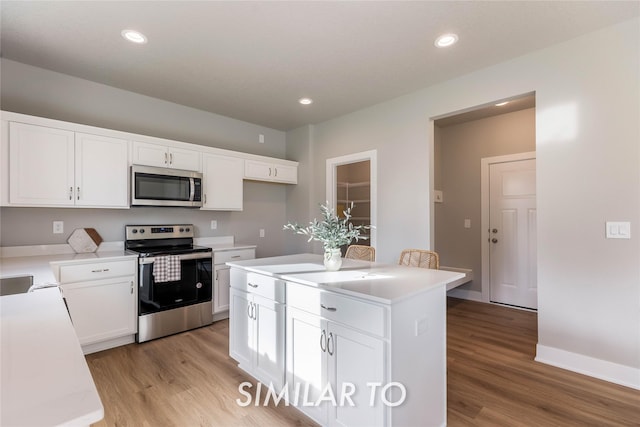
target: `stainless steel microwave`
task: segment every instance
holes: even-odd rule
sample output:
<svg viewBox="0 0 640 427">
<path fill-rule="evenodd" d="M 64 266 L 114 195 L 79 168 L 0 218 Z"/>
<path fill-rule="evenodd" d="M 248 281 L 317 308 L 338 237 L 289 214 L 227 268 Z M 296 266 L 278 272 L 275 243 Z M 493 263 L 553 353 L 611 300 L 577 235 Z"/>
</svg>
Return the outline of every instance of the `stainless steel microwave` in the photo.
<svg viewBox="0 0 640 427">
<path fill-rule="evenodd" d="M 202 174 L 197 172 L 182 170 L 133 165 L 131 169 L 131 206 L 166 206 L 189 207 L 202 207 Z"/>
</svg>

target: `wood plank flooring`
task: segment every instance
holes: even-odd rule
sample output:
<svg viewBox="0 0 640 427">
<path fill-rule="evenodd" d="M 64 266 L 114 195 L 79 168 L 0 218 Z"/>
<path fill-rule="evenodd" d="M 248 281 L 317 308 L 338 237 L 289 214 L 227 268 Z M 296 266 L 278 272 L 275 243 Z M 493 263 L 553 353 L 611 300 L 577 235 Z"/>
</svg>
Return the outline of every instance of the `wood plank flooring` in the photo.
<svg viewBox="0 0 640 427">
<path fill-rule="evenodd" d="M 537 336 L 537 319 L 535 313 L 492 305 L 454 299 L 449 299 L 447 312 L 448 342 L 448 426 L 640 426 L 640 391 L 616 385 L 539 363 L 533 361 Z M 294 408 L 281 405 L 238 407 L 235 399 L 242 399 L 237 386 L 244 381 L 252 381 L 228 355 L 228 321 L 220 321 L 210 326 L 141 344 L 133 344 L 89 355 L 87 360 L 105 408 L 105 418 L 94 426 L 316 426 L 313 422 Z"/>
</svg>

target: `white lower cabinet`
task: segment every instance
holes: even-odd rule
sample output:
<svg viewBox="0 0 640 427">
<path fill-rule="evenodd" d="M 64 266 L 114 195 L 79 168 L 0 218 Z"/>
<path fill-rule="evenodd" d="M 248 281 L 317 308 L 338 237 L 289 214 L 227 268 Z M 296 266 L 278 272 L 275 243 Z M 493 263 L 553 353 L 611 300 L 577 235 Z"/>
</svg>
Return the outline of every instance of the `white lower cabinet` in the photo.
<svg viewBox="0 0 640 427">
<path fill-rule="evenodd" d="M 137 290 L 136 259 L 117 261 L 52 264 L 70 315 L 77 336 L 85 354 L 106 349 L 134 341 L 137 330 Z"/>
<path fill-rule="evenodd" d="M 289 305 L 287 309 L 287 382 L 291 401 L 304 413 L 322 425 L 337 426 L 368 426 L 385 425 L 385 411 L 380 395 L 385 379 L 384 365 L 385 357 L 385 343 L 382 338 L 374 337 L 357 330 Z M 301 285 L 287 283 L 288 288 Z"/>
<path fill-rule="evenodd" d="M 232 288 L 231 293 L 231 315 L 234 320 L 230 326 L 230 355 L 239 362 L 240 367 L 265 384 L 270 385 L 276 390 L 280 390 L 283 386 L 284 372 L 284 338 L 285 308 L 284 304 Z"/>
<path fill-rule="evenodd" d="M 228 261 L 235 261 L 251 259 L 255 259 L 255 248 L 244 248 L 246 249 L 218 250 L 214 250 L 212 254 L 214 267 L 213 290 L 213 309 L 214 321 L 220 320 L 228 317 L 230 302 L 230 267 L 225 264 Z"/>
</svg>

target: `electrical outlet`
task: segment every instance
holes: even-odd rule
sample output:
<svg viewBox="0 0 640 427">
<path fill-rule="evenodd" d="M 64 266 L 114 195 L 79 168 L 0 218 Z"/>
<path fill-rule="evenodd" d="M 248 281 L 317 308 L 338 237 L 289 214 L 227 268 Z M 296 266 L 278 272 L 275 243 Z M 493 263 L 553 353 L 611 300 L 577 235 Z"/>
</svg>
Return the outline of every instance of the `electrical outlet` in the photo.
<svg viewBox="0 0 640 427">
<path fill-rule="evenodd" d="M 264 134 L 259 134 L 259 143 L 263 143 L 265 142 L 265 138 Z"/>
<path fill-rule="evenodd" d="M 53 233 L 56 234 L 62 234 L 64 231 L 64 222 L 62 221 L 53 221 Z"/>
<path fill-rule="evenodd" d="M 259 231 L 259 235 L 261 238 L 265 237 L 265 231 L 264 229 L 260 229 Z"/>
<path fill-rule="evenodd" d="M 211 220 L 211 226 L 210 226 L 212 230 L 218 229 L 217 228 L 217 220 Z"/>
</svg>

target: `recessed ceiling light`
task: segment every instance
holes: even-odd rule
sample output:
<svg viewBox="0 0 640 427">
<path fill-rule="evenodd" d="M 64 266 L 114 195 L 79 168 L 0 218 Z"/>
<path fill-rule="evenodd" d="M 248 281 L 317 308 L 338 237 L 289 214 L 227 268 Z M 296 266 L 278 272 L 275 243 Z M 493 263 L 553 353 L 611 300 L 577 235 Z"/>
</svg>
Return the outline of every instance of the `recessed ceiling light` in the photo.
<svg viewBox="0 0 640 427">
<path fill-rule="evenodd" d="M 298 100 L 299 103 L 303 105 L 308 105 L 314 102 L 313 101 L 313 100 L 309 98 L 302 98 Z"/>
<path fill-rule="evenodd" d="M 501 102 L 494 105 L 496 106 L 503 106 L 509 103 L 509 101 L 505 101 L 503 102 Z"/>
<path fill-rule="evenodd" d="M 444 47 L 448 47 L 454 44 L 458 41 L 458 37 L 457 35 L 452 33 L 447 33 L 449 34 L 444 34 L 440 36 L 436 39 L 434 43 L 436 47 L 442 48 Z"/>
<path fill-rule="evenodd" d="M 134 43 L 140 44 L 144 44 L 147 42 L 147 38 L 141 33 L 137 31 L 133 30 L 124 30 L 120 33 L 125 39 Z"/>
</svg>

